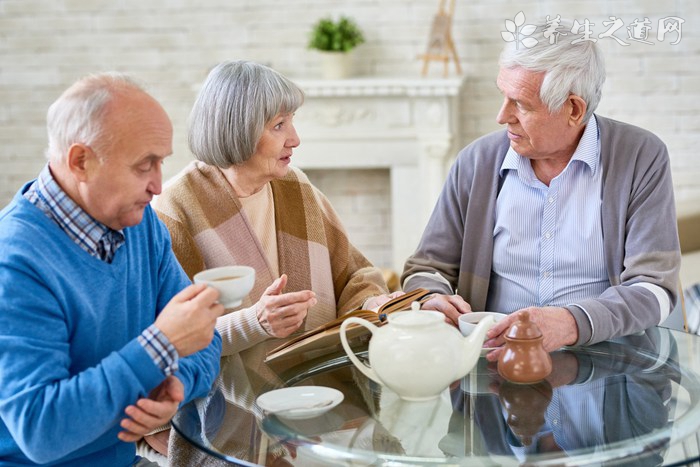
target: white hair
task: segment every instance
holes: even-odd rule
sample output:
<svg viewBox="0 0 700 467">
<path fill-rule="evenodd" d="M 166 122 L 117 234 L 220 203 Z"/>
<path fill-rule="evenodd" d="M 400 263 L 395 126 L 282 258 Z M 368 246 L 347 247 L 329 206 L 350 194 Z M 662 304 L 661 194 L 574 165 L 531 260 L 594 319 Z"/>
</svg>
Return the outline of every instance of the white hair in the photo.
<svg viewBox="0 0 700 467">
<path fill-rule="evenodd" d="M 239 60 L 223 62 L 212 69 L 202 87 L 190 114 L 188 128 L 188 143 L 191 151 L 198 160 L 221 168 L 225 168 L 242 163 L 252 157 L 266 125 L 277 115 L 295 112 L 304 102 L 304 92 L 295 84 L 276 71 L 266 66 L 248 61 Z"/>
<path fill-rule="evenodd" d="M 127 75 L 114 72 L 108 72 L 86 76 L 79 80 L 66 90 L 48 109 L 47 116 L 48 147 L 46 153 L 47 158 L 60 161 L 67 153 L 71 145 L 78 143 L 89 145 L 95 145 L 98 140 L 103 144 L 109 142 L 109 134 L 103 134 L 103 122 L 106 106 L 115 95 L 126 90 L 137 90 L 145 92 L 142 87 Z"/>
<path fill-rule="evenodd" d="M 523 42 L 514 41 L 507 44 L 500 56 L 499 65 L 503 68 L 521 67 L 529 71 L 546 73 L 540 89 L 540 98 L 552 113 L 560 109 L 570 94 L 579 95 L 588 105 L 582 122 L 586 123 L 599 104 L 605 77 L 605 67 L 603 54 L 595 42 L 585 39 L 583 35 L 571 32 L 573 23 L 562 19 L 557 30 L 562 33 L 550 44 L 550 37 L 544 36 L 547 31 L 552 32 L 551 24 L 540 25 L 530 37 L 537 40 L 536 44 L 528 49 Z"/>
</svg>

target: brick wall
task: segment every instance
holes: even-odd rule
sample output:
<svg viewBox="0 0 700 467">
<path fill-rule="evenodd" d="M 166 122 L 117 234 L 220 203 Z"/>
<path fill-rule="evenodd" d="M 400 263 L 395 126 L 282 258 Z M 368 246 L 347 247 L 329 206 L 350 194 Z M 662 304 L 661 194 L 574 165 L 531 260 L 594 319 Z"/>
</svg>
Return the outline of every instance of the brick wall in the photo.
<svg viewBox="0 0 700 467">
<path fill-rule="evenodd" d="M 340 216 L 351 240 L 373 264 L 382 267 L 392 267 L 391 239 L 390 201 L 391 191 L 388 169 L 356 169 L 344 171 L 336 170 L 315 169 L 305 171 L 312 183 L 326 195 Z"/>
<path fill-rule="evenodd" d="M 257 0 L 0 0 L 0 207 L 6 204 L 22 182 L 34 176 L 43 164 L 45 141 L 44 119 L 47 106 L 75 79 L 89 72 L 114 69 L 136 75 L 163 104 L 173 120 L 175 156 L 166 163 L 165 175 L 174 175 L 190 158 L 185 143 L 184 125 L 199 84 L 213 64 L 226 59 L 245 58 L 266 63 L 295 79 L 319 76 L 319 58 L 305 47 L 310 26 L 321 16 L 347 14 L 355 18 L 365 32 L 367 42 L 356 51 L 355 62 L 361 74 L 418 76 L 422 64 L 415 57 L 423 52 L 438 0 L 307 0 L 301 1 Z M 504 20 L 523 10 L 528 22 L 547 15 L 591 20 L 596 35 L 607 30 L 601 23 L 613 15 L 622 18 L 626 25 L 648 16 L 654 28 L 648 36 L 654 45 L 635 43 L 626 48 L 609 39 L 600 41 L 606 52 L 608 77 L 599 113 L 648 128 L 663 138 L 669 147 L 678 199 L 700 197 L 700 157 L 696 150 L 700 127 L 700 88 L 698 27 L 700 23 L 700 2 L 689 0 L 666 2 L 643 0 L 572 2 L 533 0 L 515 5 L 504 0 L 458 1 L 455 8 L 454 37 L 468 81 L 461 119 L 464 130 L 464 143 L 498 127 L 494 118 L 501 99 L 494 85 Z M 668 15 L 684 18 L 681 43 L 674 46 L 656 40 L 657 20 Z M 351 204 L 363 201 L 342 201 L 343 196 L 351 196 L 339 181 L 323 186 L 335 204 Z M 361 177 L 377 181 L 377 171 L 361 171 L 353 175 L 353 184 Z M 359 245 L 365 251 L 381 251 L 381 242 Z M 363 203 L 378 208 L 361 216 L 381 215 L 382 203 Z M 442 67 L 432 65 L 430 75 L 438 76 Z M 340 213 L 348 223 L 355 223 L 350 214 Z M 380 264 L 385 261 L 381 253 L 372 254 Z M 615 35 L 627 38 L 622 30 Z"/>
</svg>

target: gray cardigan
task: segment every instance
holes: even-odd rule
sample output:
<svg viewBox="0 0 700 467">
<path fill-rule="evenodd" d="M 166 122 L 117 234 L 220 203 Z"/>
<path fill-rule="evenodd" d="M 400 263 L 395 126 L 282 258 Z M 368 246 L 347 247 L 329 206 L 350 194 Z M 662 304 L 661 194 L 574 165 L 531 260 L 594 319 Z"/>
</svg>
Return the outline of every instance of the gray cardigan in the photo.
<svg viewBox="0 0 700 467">
<path fill-rule="evenodd" d="M 606 268 L 611 286 L 599 296 L 586 299 L 567 307 L 576 320 L 579 332 L 578 345 L 590 344 L 641 331 L 659 324 L 669 315 L 670 309 L 661 309 L 661 302 L 651 290 L 664 290 L 669 296 L 671 309 L 676 304 L 680 258 L 673 189 L 668 152 L 662 141 L 649 131 L 596 115 L 600 133 L 603 175 L 602 190 L 602 217 Z M 509 146 L 506 130 L 501 130 L 478 139 L 461 151 L 451 169 L 438 201 L 415 253 L 407 260 L 402 277 L 405 291 L 423 287 L 442 294 L 458 293 L 476 310 L 485 309 L 491 273 L 496 201 L 502 181 L 499 170 Z M 422 273 L 439 273 L 446 281 L 427 277 Z"/>
</svg>

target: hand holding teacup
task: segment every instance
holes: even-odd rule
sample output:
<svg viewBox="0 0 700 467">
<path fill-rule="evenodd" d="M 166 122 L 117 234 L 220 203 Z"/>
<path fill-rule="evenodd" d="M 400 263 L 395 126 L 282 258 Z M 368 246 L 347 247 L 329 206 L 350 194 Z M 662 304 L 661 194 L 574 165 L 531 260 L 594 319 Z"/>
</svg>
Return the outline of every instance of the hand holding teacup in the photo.
<svg viewBox="0 0 700 467">
<path fill-rule="evenodd" d="M 217 302 L 219 295 L 217 290 L 202 284 L 194 284 L 187 287 L 174 296 L 158 316 L 154 324 L 168 339 L 177 351 L 180 357 L 184 357 L 203 349 L 211 343 L 217 318 L 224 313 L 224 307 Z"/>
<path fill-rule="evenodd" d="M 243 299 L 251 290 L 254 282 L 255 270 L 247 266 L 229 266 L 202 271 L 194 276 L 194 284 L 189 286 L 173 297 L 157 318 L 155 324 L 168 339 L 181 357 L 187 356 L 208 346 L 214 335 L 214 330 L 217 318 L 224 314 L 226 308 L 233 308 L 240 305 Z"/>
</svg>

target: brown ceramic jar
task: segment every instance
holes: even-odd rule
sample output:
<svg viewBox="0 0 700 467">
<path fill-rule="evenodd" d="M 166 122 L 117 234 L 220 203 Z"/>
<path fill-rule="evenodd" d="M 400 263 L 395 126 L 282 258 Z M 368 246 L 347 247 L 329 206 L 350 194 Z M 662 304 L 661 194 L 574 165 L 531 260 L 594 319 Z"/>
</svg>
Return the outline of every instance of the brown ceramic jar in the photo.
<svg viewBox="0 0 700 467">
<path fill-rule="evenodd" d="M 516 322 L 506 331 L 505 338 L 506 343 L 498 361 L 498 373 L 505 379 L 512 382 L 528 384 L 539 382 L 548 376 L 552 370 L 552 361 L 550 355 L 543 348 L 543 336 L 539 328 L 530 319 L 528 312 L 522 312 Z"/>
</svg>

